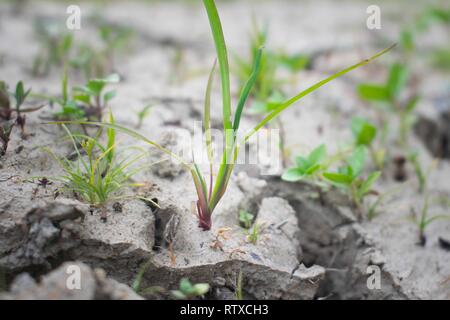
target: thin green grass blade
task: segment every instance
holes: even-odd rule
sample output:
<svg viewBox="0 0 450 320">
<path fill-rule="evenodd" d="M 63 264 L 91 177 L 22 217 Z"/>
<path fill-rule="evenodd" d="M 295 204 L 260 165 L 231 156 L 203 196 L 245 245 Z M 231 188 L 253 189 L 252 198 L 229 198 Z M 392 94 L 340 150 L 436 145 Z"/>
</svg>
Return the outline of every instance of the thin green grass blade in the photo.
<svg viewBox="0 0 450 320">
<path fill-rule="evenodd" d="M 139 133 L 135 131 L 117 124 L 105 123 L 101 122 L 79 121 L 56 121 L 54 122 L 48 122 L 48 124 L 68 124 L 89 125 L 93 125 L 101 127 L 113 128 L 118 130 L 128 135 L 144 142 L 156 148 L 174 158 L 184 166 L 187 170 L 191 171 L 193 166 L 174 153 L 155 142 L 146 138 L 146 137 Z"/>
<path fill-rule="evenodd" d="M 212 164 L 213 162 L 212 135 L 211 134 L 210 109 L 211 105 L 211 94 L 214 76 L 216 66 L 216 62 L 215 60 L 209 76 L 208 81 L 205 97 L 204 114 L 204 125 L 206 144 L 209 163 Z"/>
<path fill-rule="evenodd" d="M 243 109 L 250 92 L 254 85 L 258 77 L 259 72 L 260 68 L 260 64 L 262 55 L 262 47 L 258 51 L 253 68 L 253 70 L 248 80 L 244 86 L 240 95 L 234 119 L 233 129 L 236 133 L 238 130 Z"/>
<path fill-rule="evenodd" d="M 88 171 L 89 173 L 89 168 L 87 164 L 84 160 L 80 153 L 76 142 L 72 134 L 68 128 L 63 124 L 62 126 L 70 138 L 71 140 L 78 157 L 78 159 L 83 165 L 87 173 Z"/>
<path fill-rule="evenodd" d="M 276 117 L 283 111 L 296 102 L 302 98 L 313 92 L 326 84 L 339 77 L 351 71 L 367 64 L 391 50 L 396 44 L 394 44 L 371 57 L 338 72 L 318 82 L 285 102 L 281 104 L 274 110 L 256 126 L 248 133 L 245 136 L 242 142 L 246 141 L 254 134 L 265 125 L 270 121 Z"/>
<path fill-rule="evenodd" d="M 217 58 L 218 59 L 221 77 L 222 93 L 223 124 L 225 130 L 232 128 L 231 119 L 231 101 L 230 84 L 229 67 L 227 51 L 220 19 L 214 0 L 203 0 L 204 5 L 207 12 L 208 17 L 216 48 Z"/>
</svg>

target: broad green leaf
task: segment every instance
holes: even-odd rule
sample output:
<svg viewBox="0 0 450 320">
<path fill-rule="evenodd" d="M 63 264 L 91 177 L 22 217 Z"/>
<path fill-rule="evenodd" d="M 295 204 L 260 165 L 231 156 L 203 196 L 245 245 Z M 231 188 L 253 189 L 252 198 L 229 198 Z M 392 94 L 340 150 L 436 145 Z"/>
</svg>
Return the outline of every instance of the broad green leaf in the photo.
<svg viewBox="0 0 450 320">
<path fill-rule="evenodd" d="M 281 177 L 283 181 L 295 182 L 300 180 L 305 177 L 302 170 L 298 168 L 290 168 L 286 170 L 285 171 Z"/>
<path fill-rule="evenodd" d="M 193 288 L 191 282 L 186 278 L 182 278 L 180 281 L 180 286 L 179 284 L 180 291 L 182 291 L 184 293 L 190 293 Z"/>
<path fill-rule="evenodd" d="M 352 132 L 354 136 L 356 145 L 365 145 L 367 146 L 371 144 L 376 135 L 377 131 L 376 127 L 374 126 L 366 120 L 362 118 L 357 118 L 357 117 L 352 119 L 351 128 L 352 128 Z"/>
<path fill-rule="evenodd" d="M 352 170 L 352 177 L 354 178 L 358 177 L 361 173 L 363 169 L 367 154 L 367 150 L 365 146 L 358 146 L 354 151 L 350 158 L 347 161 L 349 166 Z"/>
<path fill-rule="evenodd" d="M 196 295 L 201 296 L 205 294 L 209 291 L 209 284 L 205 283 L 194 284 L 195 293 Z"/>
<path fill-rule="evenodd" d="M 408 78 L 408 69 L 403 64 L 397 63 L 391 66 L 387 83 L 386 87 L 388 91 L 389 98 L 393 99 L 394 98 L 398 97 L 401 91 L 405 86 L 407 82 Z"/>
<path fill-rule="evenodd" d="M 95 96 L 99 96 L 101 93 L 104 87 L 108 84 L 119 83 L 120 79 L 119 75 L 115 74 L 112 74 L 107 77 L 102 79 L 93 79 L 89 80 L 85 88 L 86 89 L 91 92 L 91 94 Z"/>
<path fill-rule="evenodd" d="M 319 170 L 322 169 L 322 165 L 320 164 L 317 164 L 310 166 L 305 172 L 306 175 L 311 175 L 315 173 Z"/>
<path fill-rule="evenodd" d="M 339 184 L 348 185 L 352 183 L 352 178 L 344 174 L 338 173 L 333 173 L 327 172 L 322 175 L 327 179 L 335 183 Z"/>
<path fill-rule="evenodd" d="M 363 84 L 365 83 L 358 85 L 357 90 L 358 93 L 361 98 L 365 100 L 374 101 L 386 101 L 389 99 L 389 95 L 387 90 L 385 86 L 374 84 Z"/>
<path fill-rule="evenodd" d="M 107 102 L 114 98 L 116 96 L 117 92 L 114 90 L 110 91 L 106 93 L 105 93 L 104 97 L 104 101 Z"/>
<path fill-rule="evenodd" d="M 77 94 L 73 96 L 73 99 L 76 101 L 78 101 L 88 105 L 89 103 L 90 105 L 90 96 L 87 94 Z"/>
<path fill-rule="evenodd" d="M 172 290 L 171 293 L 172 294 L 174 298 L 178 299 L 183 300 L 187 299 L 187 296 L 185 294 L 178 290 Z"/>
<path fill-rule="evenodd" d="M 305 158 L 301 156 L 297 156 L 295 159 L 296 164 L 298 168 L 302 169 L 304 171 L 308 169 L 309 168 L 311 164 L 308 159 Z"/>
<path fill-rule="evenodd" d="M 321 144 L 310 153 L 308 157 L 308 161 L 310 165 L 311 166 L 317 164 L 318 164 L 325 158 L 327 153 L 326 146 L 323 144 Z"/>
<path fill-rule="evenodd" d="M 359 189 L 359 192 L 361 197 L 368 193 L 371 189 L 372 186 L 379 177 L 380 177 L 381 173 L 380 171 L 376 171 L 376 172 L 371 173 L 365 181 L 364 179 L 364 181 Z"/>
<path fill-rule="evenodd" d="M 21 81 L 19 81 L 16 86 L 16 90 L 15 94 L 17 101 L 18 104 L 22 104 L 20 103 L 24 95 L 24 89 L 23 82 Z"/>
</svg>

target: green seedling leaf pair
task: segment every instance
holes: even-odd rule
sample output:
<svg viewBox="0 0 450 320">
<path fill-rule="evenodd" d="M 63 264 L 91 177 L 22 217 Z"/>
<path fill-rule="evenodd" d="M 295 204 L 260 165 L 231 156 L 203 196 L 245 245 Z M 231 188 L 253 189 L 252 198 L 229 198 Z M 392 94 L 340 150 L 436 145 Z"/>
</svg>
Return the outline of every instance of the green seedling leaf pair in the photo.
<svg viewBox="0 0 450 320">
<path fill-rule="evenodd" d="M 351 199 L 358 209 L 361 209 L 363 199 L 367 195 L 372 192 L 372 187 L 376 180 L 380 177 L 381 173 L 380 171 L 373 172 L 365 179 L 361 178 L 362 172 L 363 170 L 367 152 L 366 147 L 362 146 L 356 148 L 350 157 L 347 161 L 347 165 L 339 168 L 337 172 L 324 172 L 322 176 L 337 186 L 344 188 L 349 191 Z"/>
<path fill-rule="evenodd" d="M 322 171 L 326 168 L 325 159 L 326 161 L 327 153 L 326 146 L 323 144 L 316 148 L 306 157 L 299 156 L 295 158 L 296 166 L 288 169 L 283 173 L 282 178 L 283 180 L 293 182 L 299 181 L 306 178 L 313 179 Z"/>
<path fill-rule="evenodd" d="M 204 295 L 209 291 L 209 284 L 205 283 L 192 284 L 187 278 L 183 278 L 180 280 L 179 289 L 177 290 L 172 290 L 171 292 L 172 296 L 176 299 L 180 299 L 185 300 L 203 296 Z"/>
<path fill-rule="evenodd" d="M 22 113 L 32 112 L 37 110 L 42 107 L 36 108 L 30 108 L 25 109 L 21 107 L 32 90 L 30 89 L 25 91 L 24 86 L 22 81 L 19 81 L 16 85 L 15 91 L 11 93 L 8 91 L 8 87 L 4 81 L 0 81 L 0 119 L 7 120 L 11 120 L 14 112 L 15 112 L 19 118 Z M 15 105 L 13 107 L 9 97 L 13 97 L 15 101 Z"/>
<path fill-rule="evenodd" d="M 100 122 L 104 111 L 107 107 L 109 101 L 114 98 L 116 94 L 115 90 L 104 92 L 107 85 L 111 84 L 115 84 L 119 82 L 120 78 L 117 74 L 113 74 L 103 79 L 92 79 L 88 81 L 86 85 L 73 88 L 72 96 L 69 95 L 68 80 L 67 70 L 65 70 L 62 82 L 62 98 L 51 98 L 50 101 L 55 101 L 61 106 L 61 111 L 54 115 L 59 119 L 64 120 L 79 119 L 86 118 L 91 119 L 93 118 Z"/>
<path fill-rule="evenodd" d="M 385 149 L 381 148 L 377 150 L 374 146 L 375 139 L 377 135 L 377 128 L 371 123 L 367 120 L 359 117 L 352 118 L 351 128 L 354 139 L 354 146 L 357 147 L 362 146 L 366 146 L 371 154 L 372 162 L 376 165 L 378 169 L 383 170 L 384 166 L 385 158 Z"/>
</svg>

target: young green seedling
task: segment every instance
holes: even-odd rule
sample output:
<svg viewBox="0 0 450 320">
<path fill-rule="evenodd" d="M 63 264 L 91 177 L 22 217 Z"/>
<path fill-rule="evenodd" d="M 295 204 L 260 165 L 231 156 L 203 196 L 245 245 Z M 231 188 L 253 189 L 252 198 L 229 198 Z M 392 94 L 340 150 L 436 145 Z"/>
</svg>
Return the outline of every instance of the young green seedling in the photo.
<svg viewBox="0 0 450 320">
<path fill-rule="evenodd" d="M 384 103 L 387 107 L 387 110 L 397 116 L 399 123 L 398 140 L 404 147 L 407 143 L 409 134 L 410 134 L 411 128 L 415 121 L 414 112 L 419 98 L 415 94 L 404 101 L 400 99 L 400 94 L 406 85 L 408 80 L 408 70 L 406 66 L 398 63 L 391 66 L 388 78 L 385 84 L 372 84 L 366 83 L 358 85 L 358 92 L 361 98 L 368 101 L 375 101 Z"/>
<path fill-rule="evenodd" d="M 425 246 L 427 239 L 425 233 L 425 229 L 433 222 L 446 219 L 450 219 L 450 215 L 436 215 L 429 217 L 428 211 L 429 209 L 429 195 L 426 191 L 424 198 L 424 202 L 419 216 L 415 213 L 413 208 L 413 215 L 409 220 L 414 223 L 418 228 L 418 241 L 419 239 L 418 245 Z"/>
<path fill-rule="evenodd" d="M 117 74 L 113 74 L 105 78 L 99 79 L 93 79 L 89 80 L 85 86 L 77 87 L 74 88 L 74 94 L 73 99 L 78 103 L 82 103 L 85 114 L 85 116 L 89 119 L 93 118 L 100 122 L 103 116 L 103 112 L 107 107 L 108 103 L 111 99 L 115 97 L 116 91 L 112 90 L 104 93 L 105 87 L 109 84 L 114 84 L 120 82 L 120 78 Z"/>
<path fill-rule="evenodd" d="M 79 106 L 72 96 L 69 94 L 68 73 L 66 67 L 64 70 L 63 78 L 61 84 L 62 93 L 61 97 L 55 98 L 49 98 L 50 101 L 58 104 L 61 110 L 53 114 L 59 120 L 64 120 L 81 119 L 85 117 L 85 112 L 81 106 Z"/>
<path fill-rule="evenodd" d="M 411 152 L 408 156 L 407 158 L 411 163 L 413 165 L 414 169 L 419 185 L 419 193 L 423 193 L 425 189 L 427 180 L 427 176 L 423 169 L 421 164 L 418 158 L 419 156 L 418 152 Z"/>
<path fill-rule="evenodd" d="M 323 173 L 324 178 L 325 178 L 334 184 L 347 190 L 352 201 L 358 210 L 358 214 L 361 215 L 363 201 L 365 196 L 371 193 L 373 193 L 372 186 L 379 177 L 381 173 L 379 171 L 373 172 L 365 179 L 361 177 L 367 153 L 365 146 L 360 146 L 355 149 L 353 153 L 347 161 L 347 165 L 343 167 L 339 168 L 337 172 L 327 172 Z"/>
<path fill-rule="evenodd" d="M 377 133 L 377 128 L 372 124 L 368 121 L 362 118 L 356 117 L 352 119 L 351 128 L 354 139 L 354 143 L 355 147 L 362 146 L 366 146 L 369 151 L 371 157 L 374 164 L 379 170 L 383 170 L 385 158 L 385 149 L 376 150 L 374 146 L 374 141 L 376 137 Z"/>
<path fill-rule="evenodd" d="M 236 108 L 232 119 L 229 64 L 227 50 L 220 20 L 214 0 L 203 0 L 209 20 L 216 50 L 221 79 L 223 125 L 225 141 L 220 164 L 217 173 L 213 175 L 213 154 L 211 134 L 210 114 L 211 92 L 214 66 L 209 78 L 205 97 L 204 118 L 204 127 L 206 138 L 206 144 L 210 170 L 209 188 L 201 170 L 196 163 L 191 164 L 160 145 L 136 132 L 122 126 L 99 123 L 89 123 L 92 124 L 116 128 L 157 148 L 179 161 L 190 171 L 197 193 L 197 211 L 200 227 L 204 230 L 210 230 L 212 223 L 212 215 L 217 206 L 224 195 L 233 172 L 240 148 L 256 133 L 285 110 L 306 96 L 335 79 L 351 71 L 367 64 L 389 51 L 393 46 L 383 50 L 370 58 L 355 64 L 320 81 L 287 100 L 279 104 L 271 111 L 252 129 L 240 139 L 239 132 L 241 119 L 247 99 L 259 74 L 262 53 L 262 49 L 259 49 L 253 68 L 253 72 L 241 91 Z M 212 176 L 216 177 L 215 182 Z"/>
<path fill-rule="evenodd" d="M 240 210 L 239 217 L 239 221 L 242 227 L 246 229 L 250 229 L 252 223 L 254 218 L 254 215 L 244 210 Z"/>
<path fill-rule="evenodd" d="M 142 125 L 144 120 L 149 116 L 151 109 L 152 106 L 151 105 L 147 105 L 137 113 L 138 121 L 137 125 L 136 126 L 137 129 L 141 128 Z"/>
<path fill-rule="evenodd" d="M 209 284 L 205 283 L 192 284 L 187 278 L 183 278 L 180 280 L 179 289 L 177 290 L 172 290 L 171 292 L 172 296 L 176 299 L 180 299 L 184 300 L 191 299 L 198 297 L 201 297 L 206 294 L 209 290 Z"/>
<path fill-rule="evenodd" d="M 321 174 L 327 167 L 328 163 L 326 162 L 327 152 L 326 147 L 323 143 L 310 152 L 307 157 L 297 156 L 295 159 L 295 166 L 287 169 L 283 174 L 281 178 L 285 181 L 294 182 L 303 180 L 307 180 L 311 182 L 316 188 L 319 199 L 322 204 L 324 203 L 323 192 L 324 185 L 320 182 Z"/>
<path fill-rule="evenodd" d="M 129 167 L 135 163 L 145 155 L 143 152 L 136 156 L 118 161 L 116 151 L 117 147 L 116 136 L 116 129 L 107 127 L 106 132 L 107 139 L 106 144 L 101 144 L 100 139 L 104 128 L 100 128 L 95 136 L 91 137 L 84 135 L 71 133 L 65 125 L 62 125 L 72 143 L 78 158 L 74 161 L 64 158 L 59 158 L 55 153 L 48 149 L 45 149 L 60 165 L 64 171 L 64 175 L 55 179 L 65 183 L 64 189 L 73 192 L 92 205 L 100 207 L 110 201 L 115 201 L 125 198 L 118 193 L 128 187 L 138 185 L 129 182 L 130 178 L 137 172 L 143 168 L 139 168 L 128 171 Z M 109 123 L 114 125 L 114 118 L 110 115 Z"/>
<path fill-rule="evenodd" d="M 246 237 L 248 241 L 254 245 L 256 245 L 258 241 L 261 230 L 263 226 L 263 223 L 260 223 L 256 222 L 251 229 L 252 230 L 249 230 Z"/>
<path fill-rule="evenodd" d="M 287 169 L 283 174 L 281 178 L 286 181 L 295 182 L 305 179 L 311 180 L 313 181 L 317 179 L 319 174 L 326 168 L 325 160 L 327 156 L 326 146 L 322 144 L 316 148 L 306 157 L 299 156 L 295 158 L 295 166 Z"/>
</svg>

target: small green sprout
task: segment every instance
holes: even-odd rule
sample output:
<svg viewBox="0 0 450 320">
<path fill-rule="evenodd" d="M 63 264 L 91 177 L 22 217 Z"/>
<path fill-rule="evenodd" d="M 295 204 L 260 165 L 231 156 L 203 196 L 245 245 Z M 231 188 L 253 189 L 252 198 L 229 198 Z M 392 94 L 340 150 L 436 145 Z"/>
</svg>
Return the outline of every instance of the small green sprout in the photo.
<svg viewBox="0 0 450 320">
<path fill-rule="evenodd" d="M 254 215 L 244 210 L 240 210 L 239 217 L 239 221 L 242 227 L 246 229 L 250 229 L 252 223 L 254 218 Z"/>
<path fill-rule="evenodd" d="M 90 119 L 93 117 L 98 121 L 101 121 L 103 112 L 107 107 L 108 103 L 111 99 L 115 97 L 116 91 L 112 90 L 110 91 L 104 92 L 105 87 L 109 84 L 114 84 L 120 82 L 120 78 L 117 74 L 113 74 L 105 78 L 99 79 L 93 79 L 89 80 L 85 86 L 77 87 L 74 88 L 74 93 L 73 100 L 84 105 L 84 111 L 87 118 Z"/>
<path fill-rule="evenodd" d="M 412 127 L 416 119 L 413 113 L 419 100 L 418 96 L 414 95 L 410 97 L 405 101 L 400 99 L 400 94 L 407 84 L 408 78 L 408 70 L 406 66 L 397 62 L 391 66 L 388 78 L 385 84 L 374 84 L 364 83 L 359 85 L 357 90 L 360 97 L 365 100 L 370 101 L 382 102 L 387 106 L 387 110 L 397 116 L 399 123 L 398 141 L 404 146 L 407 145 L 408 138 Z"/>
<path fill-rule="evenodd" d="M 172 290 L 171 292 L 172 296 L 176 299 L 180 299 L 184 300 L 191 299 L 204 296 L 209 290 L 210 287 L 209 284 L 205 283 L 192 284 L 187 278 L 183 278 L 180 280 L 179 289 L 177 290 Z"/>
<path fill-rule="evenodd" d="M 299 181 L 305 179 L 315 180 L 321 171 L 326 168 L 325 160 L 327 156 L 326 146 L 322 144 L 314 149 L 306 158 L 301 156 L 296 157 L 296 166 L 288 169 L 283 173 L 282 178 L 283 180 L 293 182 Z"/>
<path fill-rule="evenodd" d="M 256 245 L 258 241 L 261 230 L 262 226 L 263 228 L 263 223 L 258 223 L 256 222 L 251 229 L 252 230 L 249 230 L 247 235 L 246 237 L 248 241 L 254 245 Z"/>
<path fill-rule="evenodd" d="M 324 200 L 323 193 L 324 185 L 320 182 L 321 174 L 328 166 L 326 145 L 321 144 L 309 153 L 308 157 L 297 156 L 295 160 L 295 167 L 288 168 L 283 174 L 281 178 L 285 181 L 294 182 L 305 180 L 312 182 L 315 187 L 321 203 L 324 204 Z"/>
<path fill-rule="evenodd" d="M 361 146 L 356 148 L 353 153 L 347 161 L 347 165 L 338 169 L 338 172 L 327 172 L 323 173 L 324 178 L 325 178 L 337 186 L 345 188 L 349 193 L 351 199 L 358 210 L 358 213 L 361 214 L 363 200 L 366 195 L 373 193 L 372 186 L 376 180 L 380 177 L 381 171 L 372 172 L 366 179 L 361 178 L 367 152 L 365 146 Z"/>
<path fill-rule="evenodd" d="M 61 84 L 62 93 L 61 97 L 55 98 L 50 97 L 50 98 L 46 97 L 52 102 L 57 103 L 60 107 L 61 110 L 53 114 L 58 120 L 65 120 L 80 119 L 84 118 L 85 114 L 84 110 L 81 108 L 69 93 L 68 74 L 67 69 L 65 67 Z"/>
<path fill-rule="evenodd" d="M 426 192 L 423 205 L 419 217 L 412 208 L 413 216 L 409 220 L 415 224 L 418 228 L 418 241 L 419 239 L 418 245 L 425 246 L 427 239 L 425 233 L 425 229 L 433 222 L 446 219 L 450 219 L 450 215 L 434 215 L 429 217 L 428 213 L 429 207 L 429 196 L 428 192 Z"/>
<path fill-rule="evenodd" d="M 149 116 L 151 109 L 152 106 L 150 105 L 146 105 L 137 113 L 138 121 L 137 125 L 136 126 L 137 129 L 141 128 L 144 120 Z"/>
<path fill-rule="evenodd" d="M 427 180 L 427 176 L 423 169 L 421 164 L 418 158 L 419 156 L 418 152 L 411 152 L 408 156 L 407 158 L 411 163 L 413 165 L 414 169 L 419 185 L 419 193 L 423 193 L 425 189 Z"/>
<path fill-rule="evenodd" d="M 145 154 L 143 153 L 129 159 L 118 161 L 117 156 L 116 130 L 112 128 L 107 128 L 106 133 L 107 139 L 106 144 L 102 144 L 99 140 L 103 132 L 103 128 L 99 129 L 95 137 L 91 137 L 84 135 L 71 133 L 65 125 L 62 125 L 73 145 L 78 158 L 74 162 L 66 158 L 60 158 L 54 154 L 51 150 L 45 149 L 61 166 L 64 171 L 64 175 L 55 179 L 65 183 L 65 189 L 73 192 L 92 205 L 100 207 L 110 201 L 115 201 L 125 198 L 116 194 L 128 187 L 137 185 L 128 182 L 133 175 L 140 170 L 140 168 L 129 171 L 127 171 L 129 167 L 139 160 Z M 114 125 L 114 118 L 110 115 L 109 123 Z M 82 154 L 87 154 L 84 158 Z"/>
<path fill-rule="evenodd" d="M 374 219 L 380 212 L 378 209 L 380 205 L 382 205 L 388 197 L 392 198 L 402 187 L 403 186 L 397 186 L 393 188 L 392 188 L 381 193 L 377 196 L 376 200 L 372 202 L 369 206 L 367 210 L 367 218 L 369 221 Z"/>
<path fill-rule="evenodd" d="M 377 129 L 375 126 L 365 119 L 357 117 L 352 119 L 351 126 L 352 132 L 354 139 L 354 143 L 355 147 L 362 146 L 366 146 L 368 149 L 371 157 L 374 164 L 379 170 L 383 170 L 385 159 L 385 149 L 376 150 L 374 146 L 374 141 L 376 137 L 377 133 Z"/>
</svg>

